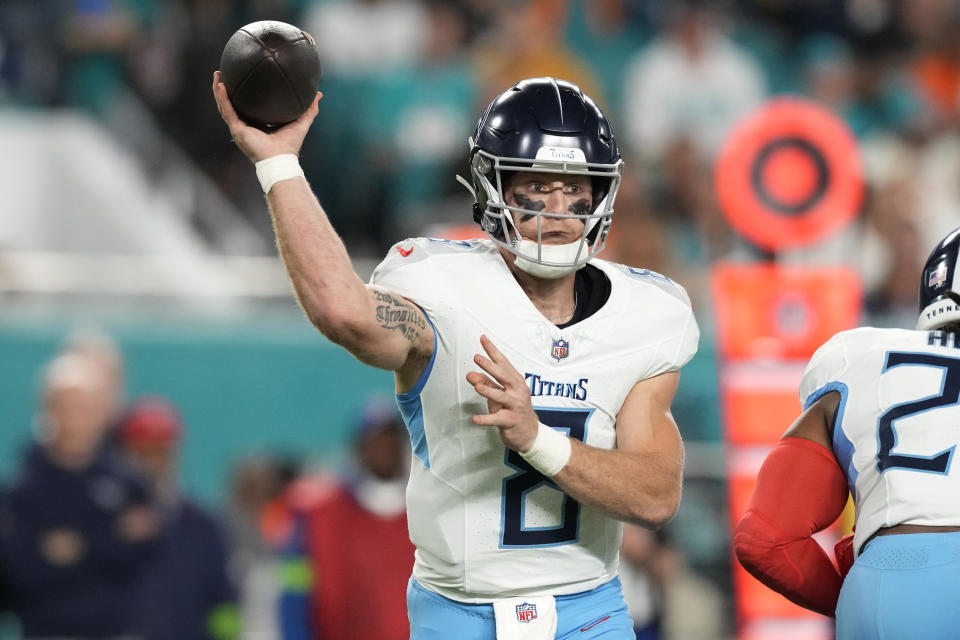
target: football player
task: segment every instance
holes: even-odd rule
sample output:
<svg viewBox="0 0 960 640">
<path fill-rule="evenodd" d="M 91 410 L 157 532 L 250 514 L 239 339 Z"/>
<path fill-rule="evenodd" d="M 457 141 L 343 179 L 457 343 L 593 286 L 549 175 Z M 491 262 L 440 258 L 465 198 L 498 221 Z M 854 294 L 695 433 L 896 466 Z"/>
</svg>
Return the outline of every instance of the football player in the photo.
<svg viewBox="0 0 960 640">
<path fill-rule="evenodd" d="M 960 586 L 960 477 L 950 465 L 960 436 L 960 232 L 958 228 L 943 239 L 930 254 L 921 276 L 919 299 L 920 315 L 916 330 L 861 328 L 838 333 L 817 350 L 805 370 L 799 391 L 805 411 L 791 426 L 763 463 L 752 500 L 736 528 L 735 549 L 741 564 L 760 580 L 800 605 L 836 618 L 837 638 L 956 638 L 960 615 L 953 598 Z M 844 580 L 845 563 L 841 559 L 839 572 L 810 535 L 830 525 L 842 512 L 850 490 L 855 501 L 855 531 L 852 541 L 853 564 Z"/>
<path fill-rule="evenodd" d="M 458 242 L 416 237 L 396 243 L 365 286 L 298 167 L 296 153 L 318 109 L 316 101 L 301 119 L 270 134 L 246 126 L 236 117 L 217 75 L 213 87 L 218 106 L 238 146 L 254 161 L 273 217 L 278 244 L 303 309 L 320 331 L 365 363 L 395 371 L 397 399 L 410 436 L 414 457 L 407 492 L 409 530 L 417 552 L 407 595 L 412 640 L 547 639 L 575 632 L 578 638 L 634 638 L 616 572 L 622 520 L 656 529 L 673 517 L 680 495 L 684 447 L 670 409 L 682 367 L 695 353 L 699 332 L 684 288 L 658 274 L 596 259 L 607 238 L 623 165 L 609 122 L 596 104 L 575 85 L 551 78 L 524 79 L 498 97 L 486 108 L 470 140 L 471 181 L 463 180 L 475 197 L 473 214 L 488 238 Z"/>
</svg>

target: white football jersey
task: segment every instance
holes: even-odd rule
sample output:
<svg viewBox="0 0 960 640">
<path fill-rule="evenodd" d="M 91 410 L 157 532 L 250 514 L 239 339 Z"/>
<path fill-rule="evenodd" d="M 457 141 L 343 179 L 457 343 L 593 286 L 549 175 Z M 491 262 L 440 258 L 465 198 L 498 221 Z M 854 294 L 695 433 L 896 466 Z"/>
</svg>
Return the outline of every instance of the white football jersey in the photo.
<svg viewBox="0 0 960 640">
<path fill-rule="evenodd" d="M 375 271 L 370 281 L 413 301 L 424 310 L 435 330 L 435 356 L 414 389 L 398 397 L 410 434 L 414 455 L 407 495 L 409 531 L 416 548 L 415 578 L 429 589 L 461 602 L 488 602 L 500 597 L 577 593 L 598 586 L 616 576 L 621 524 L 571 499 L 499 441 L 497 428 L 475 426 L 470 417 L 487 413 L 486 402 L 465 379 L 468 371 L 480 371 L 472 357 L 483 352 L 479 337 L 485 333 L 525 377 L 540 421 L 592 446 L 609 450 L 616 446 L 615 421 L 626 395 L 638 381 L 680 368 L 695 354 L 699 333 L 685 290 L 660 274 L 598 260 L 590 261 L 611 279 L 611 294 L 603 307 L 589 317 L 563 330 L 552 324 L 532 305 L 490 240 L 452 241 L 418 238 L 396 244 Z"/>
<path fill-rule="evenodd" d="M 855 501 L 854 549 L 859 553 L 864 542 L 880 528 L 903 524 L 960 526 L 960 473 L 951 472 L 952 457 L 960 435 L 960 353 L 949 333 L 894 329 L 859 328 L 837 334 L 817 350 L 805 370 L 799 391 L 805 408 L 829 391 L 838 391 L 841 396 L 832 438 L 835 455 L 845 474 Z"/>
</svg>

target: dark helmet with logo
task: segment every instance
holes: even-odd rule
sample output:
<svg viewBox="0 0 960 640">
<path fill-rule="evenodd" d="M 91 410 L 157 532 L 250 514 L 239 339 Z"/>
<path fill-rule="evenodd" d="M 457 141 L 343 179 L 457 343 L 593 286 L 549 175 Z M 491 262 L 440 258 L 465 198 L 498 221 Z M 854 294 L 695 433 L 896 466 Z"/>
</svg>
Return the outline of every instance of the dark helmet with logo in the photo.
<svg viewBox="0 0 960 640">
<path fill-rule="evenodd" d="M 960 228 L 957 228 L 941 240 L 933 250 L 927 260 L 922 273 L 919 294 L 919 316 L 917 328 L 921 330 L 937 329 L 949 324 L 960 322 L 960 264 Z"/>
<path fill-rule="evenodd" d="M 603 248 L 609 229 L 623 164 L 609 122 L 596 104 L 575 85 L 566 81 L 546 77 L 522 80 L 496 98 L 486 109 L 469 141 L 472 187 L 475 198 L 474 218 L 497 245 L 515 254 L 526 263 L 540 265 L 538 276 L 555 277 L 579 268 Z M 504 194 L 508 174 L 518 171 L 589 176 L 593 187 L 593 209 L 582 213 L 555 213 L 537 211 L 506 204 Z M 544 216 L 581 218 L 585 226 L 582 239 L 563 249 L 541 244 L 539 233 L 541 220 Z M 538 220 L 538 242 L 522 243 L 512 216 L 515 212 Z"/>
</svg>

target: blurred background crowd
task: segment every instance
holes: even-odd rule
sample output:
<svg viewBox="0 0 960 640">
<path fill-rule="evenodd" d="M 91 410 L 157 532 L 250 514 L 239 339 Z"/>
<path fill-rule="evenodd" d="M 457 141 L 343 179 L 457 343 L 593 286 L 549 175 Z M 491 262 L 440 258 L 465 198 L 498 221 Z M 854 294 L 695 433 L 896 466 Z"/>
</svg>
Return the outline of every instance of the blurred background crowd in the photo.
<svg viewBox="0 0 960 640">
<path fill-rule="evenodd" d="M 523 77 L 551 75 L 578 83 L 608 113 L 627 165 L 605 258 L 667 274 L 690 291 L 704 335 L 698 355 L 686 369 L 674 409 L 688 448 L 684 501 L 676 518 L 658 535 L 628 528 L 623 549 L 627 591 L 641 638 L 721 638 L 734 632 L 709 270 L 719 261 L 767 258 L 732 230 L 718 208 L 713 163 L 730 128 L 771 97 L 794 93 L 819 102 L 844 120 L 859 142 L 867 191 L 861 213 L 849 228 L 816 246 L 778 253 L 785 264 L 846 264 L 864 283 L 864 324 L 914 326 L 917 276 L 928 247 L 957 225 L 960 208 L 960 5 L 948 0 L 19 0 L 0 2 L 0 150 L 0 482 L 6 489 L 1 523 L 27 523 L 0 530 L 6 601 L 23 613 L 0 630 L 13 639 L 62 596 L 92 620 L 102 603 L 81 606 L 76 594 L 106 594 L 131 612 L 172 584 L 185 586 L 168 605 L 194 608 L 176 619 L 204 621 L 196 636 L 119 625 L 90 636 L 171 637 L 319 637 L 302 622 L 305 609 L 355 610 L 345 601 L 371 586 L 349 582 L 353 532 L 317 523 L 368 518 L 389 536 L 397 529 L 396 470 L 382 460 L 396 443 L 378 396 L 391 393 L 391 376 L 364 368 L 311 331 L 296 308 L 275 251 L 263 200 L 250 163 L 233 147 L 209 92 L 223 45 L 237 27 L 270 18 L 296 24 L 315 36 L 323 67 L 321 112 L 301 152 L 301 164 L 364 278 L 391 244 L 409 235 L 477 236 L 470 224 L 470 197 L 453 176 L 466 173 L 467 137 L 489 99 Z M 77 524 L 48 531 L 33 491 L 63 502 Z M 116 537 L 117 558 L 89 546 L 98 526 Z M 219 568 L 202 573 L 221 582 L 204 585 L 190 577 L 203 563 Z M 196 526 L 195 547 L 168 543 Z M 393 594 L 395 576 L 384 566 L 381 592 Z M 339 593 L 317 574 L 344 575 Z M 62 630 L 29 627 L 31 635 L 62 635 Z M 51 594 L 50 575 L 64 587 Z"/>
</svg>

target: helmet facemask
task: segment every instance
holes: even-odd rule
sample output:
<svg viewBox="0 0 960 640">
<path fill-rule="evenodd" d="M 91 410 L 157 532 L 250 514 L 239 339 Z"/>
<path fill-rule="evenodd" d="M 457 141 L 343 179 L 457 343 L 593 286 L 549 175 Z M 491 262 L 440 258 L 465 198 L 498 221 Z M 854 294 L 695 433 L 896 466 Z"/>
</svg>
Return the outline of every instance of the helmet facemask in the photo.
<svg viewBox="0 0 960 640">
<path fill-rule="evenodd" d="M 536 160 L 495 156 L 481 149 L 476 149 L 471 159 L 471 168 L 476 200 L 475 212 L 482 227 L 496 245 L 515 255 L 517 267 L 533 275 L 544 278 L 558 278 L 579 269 L 604 248 L 614 210 L 613 205 L 620 183 L 622 172 L 622 159 L 613 164 L 587 163 L 581 149 L 566 147 L 543 147 L 538 151 Z M 593 203 L 590 211 L 557 213 L 533 210 L 507 204 L 504 192 L 510 174 L 518 172 L 589 176 L 593 185 Z M 583 221 L 584 229 L 579 240 L 566 245 L 543 244 L 543 218 L 575 218 Z M 517 228 L 513 214 L 535 218 L 537 222 L 536 240 L 524 239 Z"/>
</svg>

